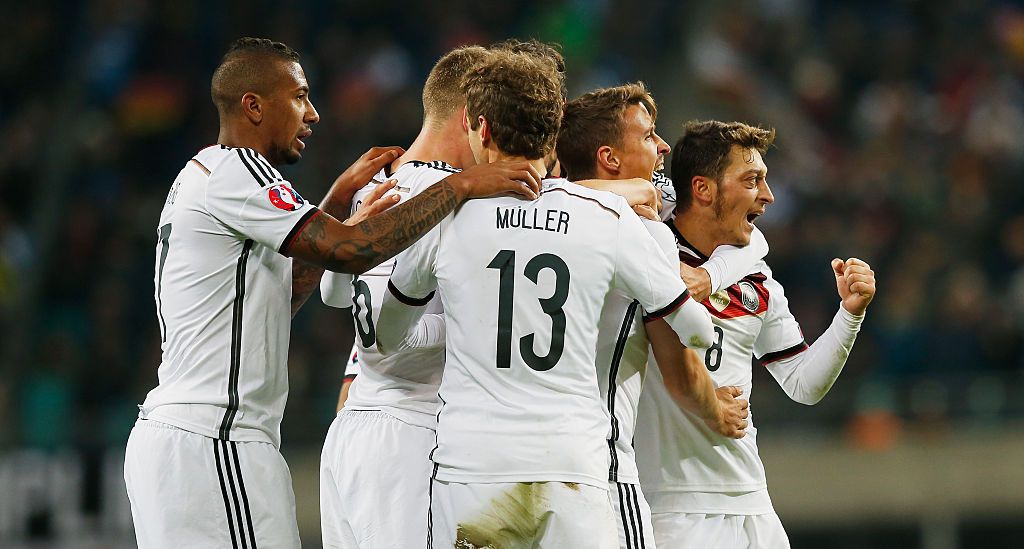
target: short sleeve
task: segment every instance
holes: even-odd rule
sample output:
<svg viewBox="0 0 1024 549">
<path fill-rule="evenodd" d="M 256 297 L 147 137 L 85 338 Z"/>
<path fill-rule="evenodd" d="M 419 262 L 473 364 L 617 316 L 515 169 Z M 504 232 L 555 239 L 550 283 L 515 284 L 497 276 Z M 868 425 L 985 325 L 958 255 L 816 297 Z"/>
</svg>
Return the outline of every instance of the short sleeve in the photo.
<svg viewBox="0 0 1024 549">
<path fill-rule="evenodd" d="M 321 278 L 320 287 L 321 297 L 324 304 L 332 307 L 341 308 L 351 307 L 353 303 L 352 298 L 352 289 L 353 275 L 345 273 L 337 273 L 329 271 L 325 271 Z"/>
<path fill-rule="evenodd" d="M 259 243 L 285 254 L 292 240 L 320 210 L 308 202 L 261 157 L 249 149 L 232 149 L 227 157 L 211 175 L 206 192 L 206 207 L 209 213 L 236 232 Z"/>
<path fill-rule="evenodd" d="M 769 246 L 763 234 L 760 230 L 754 227 L 749 244 L 742 247 L 730 245 L 720 245 L 715 249 L 710 257 L 702 266 L 708 273 L 711 280 L 711 292 L 715 293 L 734 284 L 763 264 L 761 260 L 769 252 Z"/>
<path fill-rule="evenodd" d="M 407 305 L 420 306 L 426 305 L 430 301 L 437 286 L 436 271 L 436 263 L 442 225 L 444 220 L 419 240 L 395 258 L 395 267 L 389 281 L 389 289 L 394 296 Z"/>
<path fill-rule="evenodd" d="M 680 279 L 678 261 L 666 256 L 665 244 L 660 244 L 640 219 L 629 210 L 619 217 L 614 286 L 638 301 L 643 308 L 653 317 L 663 316 L 679 307 L 688 297 L 685 284 Z M 653 231 L 658 231 L 653 224 L 649 226 Z"/>
<path fill-rule="evenodd" d="M 801 328 L 788 307 L 788 301 L 784 293 L 783 287 L 771 277 L 770 270 L 766 269 L 767 279 L 764 283 L 769 296 L 769 304 L 764 323 L 754 344 L 754 354 L 762 364 L 765 364 L 793 356 L 807 348 Z"/>
</svg>

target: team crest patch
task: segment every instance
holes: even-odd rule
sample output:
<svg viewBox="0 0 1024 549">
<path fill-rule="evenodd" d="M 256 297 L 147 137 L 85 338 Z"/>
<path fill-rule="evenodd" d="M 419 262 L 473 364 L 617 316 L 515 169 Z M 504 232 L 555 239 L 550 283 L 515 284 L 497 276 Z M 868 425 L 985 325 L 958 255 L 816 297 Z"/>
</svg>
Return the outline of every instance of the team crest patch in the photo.
<svg viewBox="0 0 1024 549">
<path fill-rule="evenodd" d="M 287 211 L 295 211 L 305 204 L 304 199 L 289 185 L 285 183 L 281 183 L 268 189 L 268 193 L 269 199 L 272 205 L 279 209 Z"/>
<path fill-rule="evenodd" d="M 756 313 L 759 307 L 760 302 L 757 291 L 752 284 L 746 281 L 740 281 L 739 286 L 741 293 L 741 299 L 743 307 L 751 313 Z"/>
<path fill-rule="evenodd" d="M 727 289 L 723 289 L 709 296 L 708 300 L 713 307 L 719 312 L 724 311 L 731 302 Z"/>
</svg>

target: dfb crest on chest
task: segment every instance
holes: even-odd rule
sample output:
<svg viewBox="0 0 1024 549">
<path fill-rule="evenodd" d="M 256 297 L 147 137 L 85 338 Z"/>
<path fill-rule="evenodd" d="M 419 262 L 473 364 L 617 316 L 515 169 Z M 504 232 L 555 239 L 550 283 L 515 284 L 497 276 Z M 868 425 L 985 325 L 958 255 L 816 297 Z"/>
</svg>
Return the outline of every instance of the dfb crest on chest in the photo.
<svg viewBox="0 0 1024 549">
<path fill-rule="evenodd" d="M 736 284 L 713 294 L 704 301 L 705 307 L 715 316 L 722 318 L 732 318 L 751 315 L 759 315 L 767 310 L 768 293 L 763 284 L 763 280 L 759 280 L 749 277 Z"/>
</svg>

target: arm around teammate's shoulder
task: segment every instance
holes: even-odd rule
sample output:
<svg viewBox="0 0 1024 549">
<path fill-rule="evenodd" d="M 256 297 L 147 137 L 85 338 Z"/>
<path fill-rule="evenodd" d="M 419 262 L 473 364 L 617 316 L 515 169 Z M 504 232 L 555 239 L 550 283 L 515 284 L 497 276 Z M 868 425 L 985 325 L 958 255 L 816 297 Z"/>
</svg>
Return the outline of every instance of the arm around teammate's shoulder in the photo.
<svg viewBox="0 0 1024 549">
<path fill-rule="evenodd" d="M 409 246 L 455 209 L 465 199 L 512 193 L 531 199 L 536 198 L 542 176 L 526 161 L 514 161 L 475 166 L 450 176 L 431 186 L 415 197 L 400 205 L 350 227 L 324 212 L 311 219 L 296 236 L 286 250 L 287 255 L 318 265 L 332 271 L 359 274 L 388 259 Z"/>
</svg>

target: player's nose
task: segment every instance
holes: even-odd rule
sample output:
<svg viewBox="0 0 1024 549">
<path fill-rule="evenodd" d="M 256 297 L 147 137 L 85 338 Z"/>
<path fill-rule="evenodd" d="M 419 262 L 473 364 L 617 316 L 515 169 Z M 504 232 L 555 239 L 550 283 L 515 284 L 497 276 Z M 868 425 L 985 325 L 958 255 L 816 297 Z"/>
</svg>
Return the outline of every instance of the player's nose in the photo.
<svg viewBox="0 0 1024 549">
<path fill-rule="evenodd" d="M 308 107 L 305 114 L 303 121 L 308 124 L 314 124 L 319 122 L 320 116 L 311 102 L 308 102 Z"/>
<path fill-rule="evenodd" d="M 760 185 L 760 188 L 758 196 L 758 200 L 767 204 L 770 204 L 774 202 L 774 196 L 766 180 Z"/>
<path fill-rule="evenodd" d="M 655 134 L 657 145 L 658 154 L 663 156 L 667 156 L 671 151 L 671 147 L 662 139 L 660 135 Z"/>
</svg>

